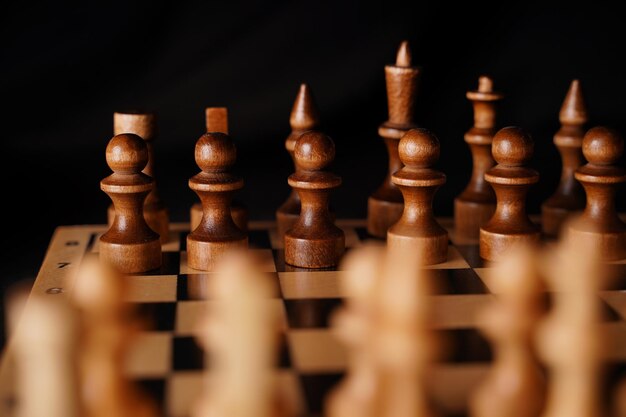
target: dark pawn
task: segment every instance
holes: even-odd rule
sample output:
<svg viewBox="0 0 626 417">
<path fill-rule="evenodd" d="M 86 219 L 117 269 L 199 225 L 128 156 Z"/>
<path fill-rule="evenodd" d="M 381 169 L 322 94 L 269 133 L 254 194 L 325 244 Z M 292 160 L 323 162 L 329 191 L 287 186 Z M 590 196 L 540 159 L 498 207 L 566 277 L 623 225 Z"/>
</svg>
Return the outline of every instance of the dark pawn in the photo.
<svg viewBox="0 0 626 417">
<path fill-rule="evenodd" d="M 589 244 L 600 248 L 601 257 L 606 261 L 618 260 L 626 258 L 626 225 L 619 219 L 616 207 L 615 197 L 619 185 L 626 182 L 626 171 L 618 164 L 624 149 L 624 142 L 621 136 L 614 130 L 604 127 L 596 127 L 591 129 L 585 134 L 582 145 L 583 155 L 589 162 L 576 170 L 575 177 L 582 185 L 586 193 L 587 201 L 584 211 L 580 218 L 581 222 L 576 222 L 572 227 L 573 236 L 589 240 Z"/>
<path fill-rule="evenodd" d="M 236 148 L 228 135 L 217 132 L 204 134 L 196 143 L 195 152 L 195 160 L 202 172 L 189 179 L 189 187 L 196 192 L 201 201 L 203 213 L 199 226 L 188 235 L 187 240 L 188 266 L 192 268 L 211 272 L 221 257 L 230 251 L 247 248 L 248 244 L 247 235 L 236 226 L 231 215 L 230 208 L 232 197 L 235 191 L 243 188 L 243 179 L 229 172 L 236 160 Z"/>
<path fill-rule="evenodd" d="M 322 170 L 333 161 L 335 154 L 334 142 L 328 136 L 316 131 L 310 131 L 301 135 L 296 142 L 294 150 L 294 158 L 301 171 L 288 176 L 288 184 L 297 191 L 301 201 L 301 210 L 299 218 L 293 227 L 286 232 L 284 240 L 285 244 L 285 262 L 291 265 L 304 268 L 318 268 L 329 267 L 337 265 L 345 249 L 345 237 L 343 231 L 334 225 L 332 218 L 329 212 L 329 203 L 330 191 L 341 184 L 341 178 L 335 174 Z"/>
<path fill-rule="evenodd" d="M 498 165 L 489 170 L 485 175 L 485 180 L 491 184 L 496 194 L 497 203 L 495 212 L 489 222 L 480 229 L 480 257 L 490 261 L 497 261 L 507 254 L 512 247 L 519 245 L 528 245 L 538 243 L 540 236 L 539 228 L 531 222 L 526 212 L 526 195 L 531 185 L 539 182 L 539 175 L 536 171 L 525 166 L 531 159 L 535 148 L 531 137 L 518 127 L 506 127 L 497 132 L 492 142 L 492 154 Z"/>
<path fill-rule="evenodd" d="M 145 141 L 140 137 L 134 134 L 121 134 L 113 137 L 106 148 L 106 161 L 114 173 L 101 181 L 101 189 L 108 194 L 113 202 L 115 213 L 115 217 L 108 231 L 100 237 L 100 258 L 122 273 L 136 273 L 149 271 L 160 267 L 162 259 L 159 235 L 150 228 L 144 219 L 144 201 L 153 188 L 153 179 L 142 172 L 148 162 L 149 154 Z"/>
</svg>

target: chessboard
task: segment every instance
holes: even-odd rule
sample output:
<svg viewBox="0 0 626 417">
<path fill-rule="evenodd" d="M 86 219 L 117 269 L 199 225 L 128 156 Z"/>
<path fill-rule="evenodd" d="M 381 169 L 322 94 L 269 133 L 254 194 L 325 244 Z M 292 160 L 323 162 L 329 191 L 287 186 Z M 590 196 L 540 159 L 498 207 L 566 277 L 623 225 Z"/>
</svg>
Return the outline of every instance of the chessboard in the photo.
<svg viewBox="0 0 626 417">
<path fill-rule="evenodd" d="M 127 374 L 155 398 L 167 417 L 186 417 L 201 388 L 205 357 L 194 336 L 198 318 L 210 299 L 206 289 L 212 274 L 190 269 L 186 261 L 186 239 L 189 224 L 175 223 L 170 226 L 170 239 L 163 247 L 163 263 L 159 270 L 129 277 L 130 291 L 127 301 L 135 305 L 138 314 L 147 325 L 136 338 L 126 364 Z M 329 326 L 329 320 L 346 295 L 340 289 L 341 266 L 337 269 L 311 270 L 298 269 L 285 264 L 283 246 L 273 222 L 250 222 L 249 245 L 263 260 L 263 271 L 271 276 L 276 290 L 272 302 L 282 318 L 282 326 L 279 371 L 280 389 L 285 391 L 293 415 L 309 416 L 322 415 L 326 396 L 342 377 L 346 366 L 346 353 Z M 489 344 L 476 327 L 476 314 L 497 295 L 490 289 L 489 272 L 494 270 L 479 257 L 477 243 L 456 237 L 451 219 L 439 219 L 440 223 L 449 230 L 450 242 L 447 262 L 429 267 L 438 285 L 434 300 L 433 326 L 447 343 L 447 353 L 433 369 L 428 388 L 436 406 L 445 415 L 466 415 L 468 397 L 489 369 L 493 354 Z M 44 294 L 50 297 L 70 297 L 79 266 L 83 260 L 98 255 L 98 238 L 106 229 L 105 225 L 60 226 L 55 232 L 31 293 Z M 601 330 L 612 342 L 607 350 L 606 394 L 610 393 L 612 384 L 626 375 L 626 261 L 609 264 L 614 277 L 610 285 L 598 294 L 603 310 Z M 10 340 L 0 370 L 0 395 L 1 415 L 12 415 L 13 400 L 14 372 Z M 365 243 L 385 244 L 368 236 L 364 220 L 339 219 L 336 223 L 345 231 L 347 252 Z"/>
</svg>

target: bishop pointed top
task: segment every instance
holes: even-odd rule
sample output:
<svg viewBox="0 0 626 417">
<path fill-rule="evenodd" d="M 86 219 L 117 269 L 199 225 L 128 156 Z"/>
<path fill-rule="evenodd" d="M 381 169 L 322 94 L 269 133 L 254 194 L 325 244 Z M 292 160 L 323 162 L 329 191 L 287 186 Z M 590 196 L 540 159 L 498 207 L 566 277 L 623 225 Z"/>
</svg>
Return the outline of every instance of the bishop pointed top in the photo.
<svg viewBox="0 0 626 417">
<path fill-rule="evenodd" d="M 318 109 L 310 88 L 307 83 L 302 83 L 297 96 L 294 102 L 290 117 L 290 123 L 292 130 L 310 130 L 316 128 L 320 123 Z"/>
<path fill-rule="evenodd" d="M 408 40 L 403 40 L 400 45 L 397 52 L 396 62 L 396 66 L 401 67 L 412 67 L 412 59 L 410 47 Z"/>
<path fill-rule="evenodd" d="M 587 122 L 588 120 L 587 112 L 579 80 L 575 78 L 571 83 L 571 84 L 563 103 L 559 115 L 559 119 L 562 124 L 573 125 L 581 125 Z"/>
</svg>

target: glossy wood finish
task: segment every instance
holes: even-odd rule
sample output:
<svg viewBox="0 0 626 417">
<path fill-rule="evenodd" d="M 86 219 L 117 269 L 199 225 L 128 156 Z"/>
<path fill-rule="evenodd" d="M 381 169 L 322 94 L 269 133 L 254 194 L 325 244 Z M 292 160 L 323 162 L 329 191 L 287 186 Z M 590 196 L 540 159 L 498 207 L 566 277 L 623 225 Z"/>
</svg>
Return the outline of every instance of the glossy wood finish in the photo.
<svg viewBox="0 0 626 417">
<path fill-rule="evenodd" d="M 462 237 L 472 239 L 478 239 L 480 227 L 488 221 L 495 211 L 496 199 L 492 187 L 484 180 L 484 175 L 495 163 L 491 154 L 491 146 L 493 137 L 496 131 L 496 104 L 504 97 L 499 93 L 494 91 L 492 78 L 483 75 L 479 78 L 477 91 L 467 91 L 466 97 L 472 102 L 474 113 L 474 126 L 464 134 L 464 140 L 469 146 L 472 156 L 473 167 L 470 180 L 465 189 L 454 201 L 454 215 L 456 232 Z"/>
<path fill-rule="evenodd" d="M 576 170 L 575 177 L 582 185 L 586 193 L 587 202 L 580 221 L 571 226 L 573 236 L 587 240 L 588 244 L 601 248 L 600 255 L 604 260 L 618 260 L 626 258 L 626 226 L 618 216 L 615 199 L 618 187 L 626 181 L 626 172 L 619 162 L 622 156 L 624 148 L 624 142 L 621 136 L 614 130 L 604 127 L 594 127 L 585 134 L 582 146 L 583 153 L 588 162 Z"/>
<path fill-rule="evenodd" d="M 228 123 L 228 110 L 224 107 L 207 107 L 205 110 L 205 121 L 207 132 L 219 132 L 229 134 Z M 242 231 L 247 232 L 248 228 L 248 210 L 244 203 L 234 197 L 231 203 L 231 214 L 235 223 Z M 191 230 L 197 228 L 201 221 L 203 213 L 201 203 L 195 203 L 190 210 L 190 224 Z"/>
<path fill-rule="evenodd" d="M 236 160 L 236 149 L 230 137 L 223 133 L 214 132 L 205 134 L 196 142 L 195 153 L 195 161 L 202 171 L 189 180 L 189 186 L 200 198 L 203 210 L 203 215 L 199 226 L 190 233 L 187 238 L 188 267 L 200 270 L 211 271 L 215 268 L 216 263 L 226 254 L 235 250 L 247 248 L 248 242 L 246 233 L 237 227 L 230 212 L 230 204 L 233 193 L 243 187 L 243 179 L 229 172 Z"/>
<path fill-rule="evenodd" d="M 582 211 L 585 205 L 585 196 L 582 187 L 574 177 L 574 173 L 584 162 L 582 151 L 583 137 L 585 133 L 584 126 L 588 119 L 587 112 L 579 80 L 573 80 L 570 86 L 560 111 L 559 116 L 561 127 L 554 137 L 554 143 L 560 152 L 562 163 L 562 171 L 559 185 L 554 194 L 542 204 L 542 223 L 543 233 L 547 236 L 554 237 L 558 235 L 562 224 L 569 215 L 574 212 Z"/>
<path fill-rule="evenodd" d="M 294 156 L 294 150 L 296 141 L 301 134 L 309 130 L 313 130 L 318 128 L 320 123 L 319 112 L 310 88 L 306 83 L 301 84 L 291 112 L 290 121 L 291 132 L 285 142 L 285 147 L 294 162 L 294 169 L 297 174 L 302 169 L 298 166 Z M 277 209 L 276 214 L 278 233 L 281 238 L 298 220 L 300 212 L 300 199 L 298 193 L 292 189 L 290 194 L 285 202 Z"/>
<path fill-rule="evenodd" d="M 146 143 L 142 138 L 134 134 L 122 134 L 112 137 L 106 149 L 106 161 L 114 173 L 101 181 L 101 188 L 112 199 L 115 210 L 115 218 L 108 231 L 100 237 L 100 258 L 122 273 L 133 273 L 144 272 L 158 268 L 162 263 L 159 235 L 150 228 L 144 218 L 144 202 L 153 187 L 153 179 L 142 172 L 148 161 L 149 155 Z"/>
<path fill-rule="evenodd" d="M 335 147 L 331 138 L 317 131 L 307 131 L 297 139 L 294 149 L 294 159 L 301 170 L 289 176 L 288 182 L 291 187 L 298 192 L 301 202 L 301 212 L 298 220 L 292 228 L 287 231 L 284 238 L 285 256 L 285 262 L 296 267 L 309 268 L 323 268 L 337 265 L 345 249 L 345 239 L 344 232 L 334 225 L 333 219 L 329 212 L 330 191 L 338 187 L 341 183 L 341 178 L 334 174 L 323 169 L 333 161 L 335 154 Z"/>
<path fill-rule="evenodd" d="M 126 133 L 132 133 L 137 135 L 146 141 L 149 156 L 147 165 L 142 172 L 153 178 L 155 182 L 153 190 L 148 195 L 144 204 L 144 216 L 147 223 L 151 229 L 158 233 L 162 244 L 169 240 L 169 212 L 158 191 L 155 176 L 155 163 L 154 142 L 157 136 L 157 130 L 156 117 L 154 113 L 134 112 L 115 112 L 113 117 L 114 121 L 114 135 Z M 112 225 L 115 215 L 115 211 L 113 205 L 110 205 L 107 212 L 108 224 Z"/>
<path fill-rule="evenodd" d="M 389 119 L 379 127 L 378 132 L 383 139 L 388 153 L 389 163 L 388 172 L 383 183 L 368 199 L 367 229 L 371 235 L 381 238 L 386 237 L 388 228 L 397 222 L 402 215 L 403 207 L 402 194 L 392 181 L 391 176 L 402 167 L 398 154 L 398 142 L 405 133 L 416 126 L 413 120 L 414 109 L 420 72 L 420 68 L 412 66 L 412 59 L 408 41 L 403 41 L 398 50 L 395 65 L 386 65 L 385 72 Z"/>
<path fill-rule="evenodd" d="M 426 265 L 441 263 L 447 260 L 448 244 L 448 234 L 435 219 L 432 207 L 434 195 L 438 188 L 445 184 L 446 178 L 444 174 L 431 168 L 439 160 L 440 150 L 440 145 L 437 137 L 426 129 L 419 128 L 411 130 L 404 135 L 399 143 L 399 156 L 401 161 L 405 166 L 392 175 L 392 181 L 402 192 L 404 199 L 404 209 L 401 217 L 387 232 L 387 246 L 391 252 L 404 253 L 413 253 Z"/>
<path fill-rule="evenodd" d="M 526 212 L 526 196 L 531 185 L 539 182 L 539 173 L 525 166 L 532 159 L 534 144 L 531 137 L 519 127 L 506 127 L 497 132 L 492 143 L 492 155 L 498 164 L 485 173 L 485 180 L 491 184 L 496 194 L 497 202 L 496 210 L 489 222 L 480 229 L 479 249 L 481 258 L 491 261 L 497 261 L 502 259 L 510 250 L 519 245 L 532 245 L 539 242 L 540 234 L 538 227 L 530 221 Z"/>
</svg>

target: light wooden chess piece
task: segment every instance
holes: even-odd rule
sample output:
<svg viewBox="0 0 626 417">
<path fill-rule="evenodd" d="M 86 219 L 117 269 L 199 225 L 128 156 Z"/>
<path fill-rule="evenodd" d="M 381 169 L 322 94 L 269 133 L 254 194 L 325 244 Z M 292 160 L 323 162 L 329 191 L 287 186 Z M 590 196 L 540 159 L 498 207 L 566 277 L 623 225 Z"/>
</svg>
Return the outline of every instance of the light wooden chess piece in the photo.
<svg viewBox="0 0 626 417">
<path fill-rule="evenodd" d="M 495 164 L 491 152 L 491 148 L 493 137 L 496 131 L 496 104 L 504 97 L 493 89 L 493 82 L 491 78 L 483 75 L 479 77 L 477 91 L 467 91 L 466 97 L 472 102 L 474 113 L 474 126 L 464 134 L 465 142 L 469 145 L 472 156 L 472 174 L 469 182 L 465 189 L 454 201 L 454 218 L 455 230 L 461 237 L 478 240 L 480 227 L 484 225 L 494 213 L 496 205 L 496 199 L 492 187 L 484 180 L 484 174 Z"/>
<path fill-rule="evenodd" d="M 202 171 L 189 180 L 189 187 L 199 195 L 203 209 L 203 216 L 199 226 L 190 233 L 187 238 L 188 267 L 200 270 L 209 271 L 213 270 L 220 258 L 230 251 L 248 248 L 248 242 L 247 235 L 235 225 L 230 210 L 230 204 L 233 193 L 243 187 L 243 179 L 229 172 L 236 159 L 236 148 L 229 136 L 222 133 L 215 132 L 204 134 L 197 142 L 195 149 L 195 161 Z"/>
<path fill-rule="evenodd" d="M 408 250 L 418 257 L 427 265 L 446 262 L 448 253 L 448 235 L 446 230 L 441 227 L 435 219 L 433 212 L 432 205 L 435 192 L 441 185 L 445 184 L 446 178 L 444 174 L 431 168 L 437 162 L 440 152 L 439 140 L 432 133 L 425 129 L 412 129 L 403 136 L 398 146 L 400 159 L 405 166 L 392 175 L 392 181 L 401 191 L 404 197 L 404 210 L 401 218 L 387 232 L 387 245 L 390 251 L 395 252 Z"/>
<path fill-rule="evenodd" d="M 392 175 L 402 167 L 398 154 L 398 143 L 401 137 L 411 129 L 417 127 L 413 121 L 415 103 L 420 72 L 420 68 L 412 65 L 411 53 L 408 41 L 403 41 L 398 49 L 395 65 L 385 65 L 385 73 L 389 119 L 381 125 L 378 130 L 379 135 L 384 139 L 388 154 L 389 161 L 388 172 L 383 183 L 368 199 L 367 229 L 370 234 L 379 238 L 385 238 L 389 227 L 396 223 L 403 213 L 403 202 L 401 193 L 392 181 Z"/>
<path fill-rule="evenodd" d="M 584 133 L 584 125 L 588 119 L 585 105 L 579 80 L 573 80 L 562 105 L 559 115 L 561 127 L 554 137 L 554 143 L 558 149 L 561 156 L 562 166 L 561 178 L 558 187 L 553 195 L 542 204 L 542 225 L 543 233 L 547 236 L 556 237 L 559 233 L 562 224 L 571 213 L 581 211 L 585 205 L 585 195 L 580 185 L 574 177 L 575 171 L 583 164 L 582 145 Z"/>
<path fill-rule="evenodd" d="M 588 162 L 576 170 L 575 177 L 582 185 L 587 195 L 587 203 L 584 211 L 581 216 L 581 221 L 573 224 L 571 232 L 577 239 L 585 239 L 588 245 L 601 248 L 600 255 L 604 261 L 612 261 L 626 258 L 626 224 L 619 218 L 616 208 L 616 194 L 619 186 L 626 182 L 626 170 L 619 164 L 624 148 L 624 142 L 621 136 L 614 130 L 604 127 L 595 127 L 586 132 L 583 141 L 583 153 Z"/>
<path fill-rule="evenodd" d="M 136 134 L 146 141 L 148 152 L 148 163 L 142 172 L 154 179 L 156 184 L 146 198 L 144 205 L 144 217 L 149 227 L 159 234 L 161 243 L 166 243 L 169 239 L 169 212 L 157 189 L 155 177 L 155 167 L 154 142 L 157 135 L 156 116 L 152 113 L 130 112 L 114 112 L 114 135 L 129 133 Z M 112 226 L 115 216 L 115 210 L 113 205 L 110 205 L 108 211 L 108 224 Z"/>
<path fill-rule="evenodd" d="M 149 156 L 145 140 L 134 134 L 121 134 L 113 137 L 106 148 L 106 158 L 108 166 L 115 172 L 101 181 L 101 188 L 112 199 L 115 209 L 115 218 L 108 231 L 101 236 L 99 241 L 101 259 L 123 273 L 136 273 L 149 271 L 160 267 L 162 260 L 161 248 L 159 235 L 150 228 L 144 218 L 144 201 L 153 188 L 153 180 L 142 171 L 148 162 Z"/>
</svg>

